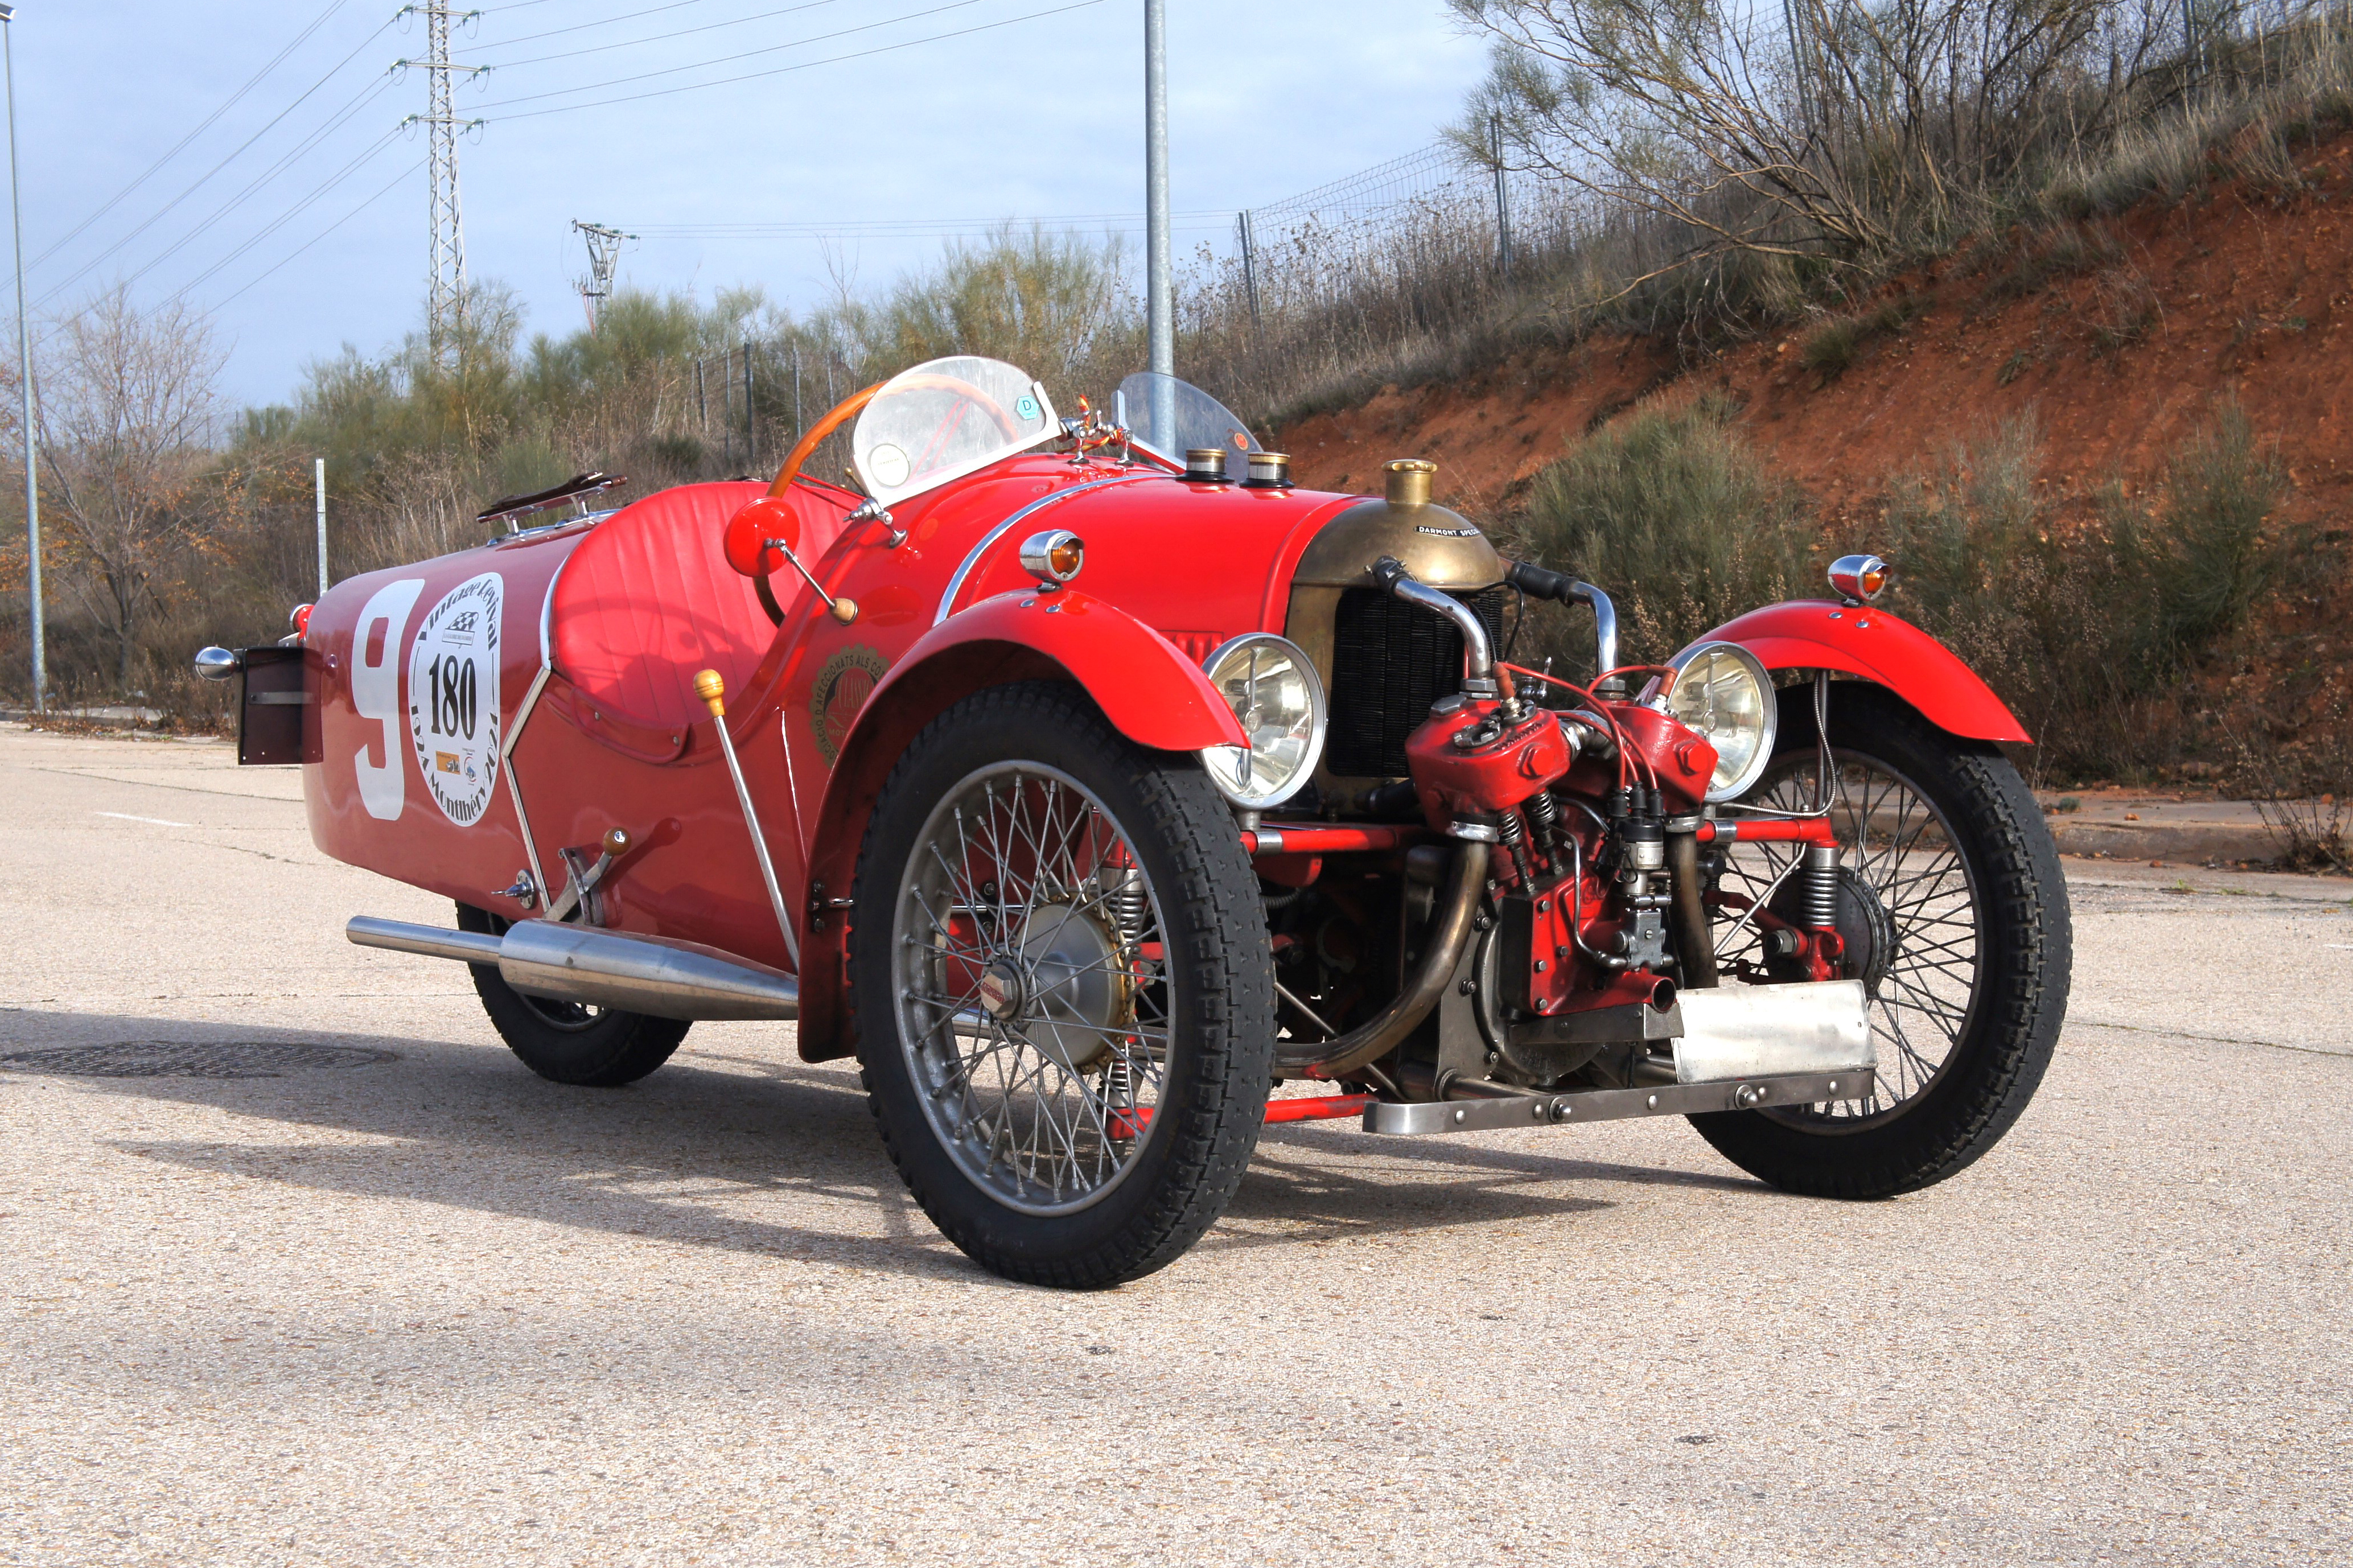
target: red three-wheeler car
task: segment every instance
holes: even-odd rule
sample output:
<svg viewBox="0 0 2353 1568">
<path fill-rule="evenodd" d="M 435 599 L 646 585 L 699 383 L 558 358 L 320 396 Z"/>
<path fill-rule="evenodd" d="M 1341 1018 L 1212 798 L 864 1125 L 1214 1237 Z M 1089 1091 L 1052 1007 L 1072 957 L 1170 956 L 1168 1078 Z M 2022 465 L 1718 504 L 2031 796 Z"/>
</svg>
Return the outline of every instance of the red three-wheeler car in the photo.
<svg viewBox="0 0 2353 1568">
<path fill-rule="evenodd" d="M 199 654 L 200 670 L 244 679 L 241 761 L 301 763 L 313 838 L 325 852 L 452 899 L 454 929 L 353 918 L 353 942 L 468 963 L 491 1019 L 524 1064 L 560 1083 L 614 1087 L 655 1070 L 696 1020 L 795 1019 L 807 1059 L 858 1056 L 881 1132 L 911 1190 L 944 1234 L 988 1269 L 1043 1285 L 1107 1287 L 1166 1265 L 1222 1212 L 1266 1122 L 1345 1116 L 1373 1134 L 1422 1134 L 1681 1114 L 1734 1163 L 1784 1190 L 1854 1199 L 1894 1195 L 1953 1175 L 1997 1142 L 2035 1090 L 2063 1020 L 2071 952 L 2065 890 L 2041 814 L 1999 746 L 2027 739 L 2002 703 L 1945 647 L 1874 605 L 1887 568 L 1865 556 L 1832 567 L 1833 598 L 1755 609 L 1654 667 L 1620 668 L 1611 604 L 1600 588 L 1500 556 L 1478 526 L 1430 500 L 1432 464 L 1391 461 L 1383 497 L 1310 492 L 1212 398 L 1171 377 L 1131 376 L 1106 409 L 1060 419 L 1042 384 L 999 361 L 935 360 L 855 395 L 811 429 L 771 483 L 697 483 L 335 585 L 281 646 Z M 1513 631 L 1528 614 L 1591 616 L 1599 674 L 1580 683 L 1508 663 Z M 821 442 L 847 440 L 849 489 L 804 470 Z"/>
</svg>

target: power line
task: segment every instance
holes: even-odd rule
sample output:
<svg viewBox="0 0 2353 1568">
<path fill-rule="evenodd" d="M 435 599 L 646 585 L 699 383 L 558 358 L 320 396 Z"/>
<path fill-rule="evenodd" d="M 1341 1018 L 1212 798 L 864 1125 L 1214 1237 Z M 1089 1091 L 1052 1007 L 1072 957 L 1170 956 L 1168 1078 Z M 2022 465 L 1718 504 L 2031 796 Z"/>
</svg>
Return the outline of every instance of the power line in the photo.
<svg viewBox="0 0 2353 1568">
<path fill-rule="evenodd" d="M 391 86 L 390 78 L 380 79 L 303 137 L 291 151 L 282 154 L 202 219 L 123 279 L 133 283 L 185 248 L 241 206 L 256 194 L 365 109 Z M 38 302 L 45 304 L 69 288 L 74 281 L 121 246 L 118 244 L 76 273 L 52 287 Z"/>
<path fill-rule="evenodd" d="M 836 2 L 839 0 L 805 0 L 802 4 L 776 10 L 675 31 L 624 44 L 603 45 L 530 60 L 495 62 L 501 67 L 537 63 L 542 59 L 565 58 L 576 55 L 643 43 L 660 42 L 695 33 L 746 24 Z M 495 49 L 632 20 L 691 5 L 703 4 L 706 0 L 671 0 L 668 3 L 591 22 L 478 44 L 479 49 Z"/>
<path fill-rule="evenodd" d="M 289 264 L 389 193 L 402 182 L 426 166 L 427 160 L 421 159 L 402 171 L 385 185 L 329 226 L 303 245 L 216 303 L 210 310 L 216 312 Z"/>
<path fill-rule="evenodd" d="M 482 103 L 477 107 L 485 110 L 633 83 L 730 63 L 832 39 L 981 4 L 984 0 L 949 0 L 945 3 L 878 21 L 684 65 L 636 73 L 624 77 Z M 512 62 L 515 65 L 527 65 L 566 57 L 551 55 L 539 59 Z"/>
<path fill-rule="evenodd" d="M 181 287 L 174 294 L 184 293 L 198 286 L 292 220 L 380 153 L 399 134 L 396 128 L 386 132 L 338 171 L 318 185 L 248 239 Z"/>
<path fill-rule="evenodd" d="M 98 221 L 194 142 L 253 89 L 350 0 L 331 0 L 325 10 L 230 96 L 171 148 L 107 201 L 32 260 L 36 268 Z"/>
<path fill-rule="evenodd" d="M 156 224 L 317 92 L 392 24 L 386 21 L 274 117 L 143 222 L 52 288 L 41 299 L 44 303 L 107 260 Z"/>
<path fill-rule="evenodd" d="M 988 31 L 1098 5 L 1104 0 L 1076 0 L 1068 4 L 1009 18 L 816 60 L 727 78 L 579 103 L 494 117 L 487 122 L 493 123 L 598 108 L 797 72 L 816 67 L 858 59 Z M 525 102 L 532 99 L 515 99 L 507 102 Z M 542 98 L 561 94 L 548 93 L 533 96 Z M 570 90 L 591 90 L 586 87 Z"/>
</svg>

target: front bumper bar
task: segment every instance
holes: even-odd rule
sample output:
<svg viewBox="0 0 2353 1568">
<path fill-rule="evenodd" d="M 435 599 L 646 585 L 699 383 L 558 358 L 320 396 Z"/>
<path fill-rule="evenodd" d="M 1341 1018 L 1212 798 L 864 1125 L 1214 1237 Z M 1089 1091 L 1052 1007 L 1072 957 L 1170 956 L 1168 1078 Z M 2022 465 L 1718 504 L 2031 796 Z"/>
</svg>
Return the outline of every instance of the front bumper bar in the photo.
<svg viewBox="0 0 2353 1568">
<path fill-rule="evenodd" d="M 1874 1069 L 1863 1068 L 1834 1072 L 1780 1075 L 1732 1080 L 1544 1094 L 1535 1093 L 1415 1103 L 1373 1103 L 1364 1110 L 1363 1131 L 1386 1134 L 1424 1134 L 1555 1125 L 1863 1100 L 1874 1092 Z"/>
</svg>

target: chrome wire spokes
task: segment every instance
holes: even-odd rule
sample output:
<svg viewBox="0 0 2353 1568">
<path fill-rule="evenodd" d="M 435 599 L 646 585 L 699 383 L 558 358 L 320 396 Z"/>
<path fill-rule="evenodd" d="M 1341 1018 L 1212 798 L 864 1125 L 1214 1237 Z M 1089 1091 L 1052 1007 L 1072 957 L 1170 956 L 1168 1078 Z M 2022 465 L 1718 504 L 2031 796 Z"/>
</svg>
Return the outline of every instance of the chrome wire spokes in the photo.
<svg viewBox="0 0 2353 1568">
<path fill-rule="evenodd" d="M 1095 797 L 1065 773 L 1033 763 L 1003 763 L 971 773 L 941 799 L 919 835 L 902 880 L 892 939 L 901 1039 L 934 1131 L 966 1175 L 1010 1207 L 1034 1214 L 1066 1212 L 1096 1201 L 1131 1169 L 1162 1105 L 1169 1037 L 1166 960 L 1157 895 L 1125 835 Z"/>
<path fill-rule="evenodd" d="M 1819 1129 L 1825 1121 L 1854 1126 L 1891 1113 L 1926 1089 L 1942 1071 L 1968 1027 L 1977 1005 L 1982 942 L 1982 912 L 1973 874 L 1943 815 L 1915 784 L 1880 760 L 1841 751 L 1833 753 L 1839 793 L 1830 813 L 1844 855 L 1849 896 L 1874 900 L 1894 938 L 1888 952 L 1870 954 L 1864 971 L 1879 1065 L 1871 1099 L 1769 1113 L 1801 1120 Z M 1802 851 L 1796 846 L 1737 840 L 1728 850 L 1718 891 L 1726 896 L 1715 910 L 1719 966 L 1730 984 L 1736 973 L 1759 973 L 1768 968 L 1757 922 L 1740 919 L 1751 900 L 1793 908 L 1769 890 Z M 1820 763 L 1811 755 L 1778 763 L 1740 805 L 1800 810 L 1815 802 Z"/>
</svg>

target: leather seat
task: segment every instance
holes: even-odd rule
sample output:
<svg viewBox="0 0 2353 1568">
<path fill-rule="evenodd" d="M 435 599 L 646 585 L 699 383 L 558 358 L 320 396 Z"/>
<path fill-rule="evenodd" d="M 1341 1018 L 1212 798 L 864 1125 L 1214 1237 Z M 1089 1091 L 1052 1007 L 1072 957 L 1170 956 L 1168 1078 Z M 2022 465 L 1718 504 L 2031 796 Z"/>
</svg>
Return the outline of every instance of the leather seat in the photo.
<svg viewBox="0 0 2353 1568">
<path fill-rule="evenodd" d="M 720 671 L 730 693 L 741 691 L 778 633 L 759 604 L 753 582 L 729 567 L 722 551 L 724 526 L 740 508 L 766 492 L 764 483 L 741 481 L 693 484 L 666 489 L 630 504 L 596 526 L 575 549 L 558 576 L 551 611 L 554 665 L 586 697 L 617 716 L 654 729 L 690 725 L 709 716 L 691 682 L 703 668 Z M 804 526 L 797 554 L 813 565 L 832 542 L 855 496 L 834 505 L 828 492 L 796 485 L 791 497 Z M 789 621 L 812 597 L 807 583 L 787 565 L 770 580 Z"/>
</svg>

